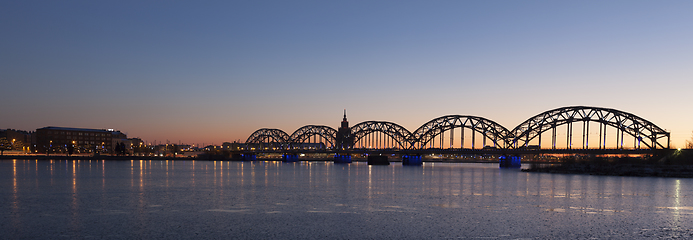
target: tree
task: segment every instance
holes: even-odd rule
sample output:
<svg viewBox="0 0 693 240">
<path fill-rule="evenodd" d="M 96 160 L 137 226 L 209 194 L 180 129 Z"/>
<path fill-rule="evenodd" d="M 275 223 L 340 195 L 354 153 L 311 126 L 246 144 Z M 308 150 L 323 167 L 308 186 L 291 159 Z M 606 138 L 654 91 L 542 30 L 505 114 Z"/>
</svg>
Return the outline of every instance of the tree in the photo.
<svg viewBox="0 0 693 240">
<path fill-rule="evenodd" d="M 17 140 L 12 143 L 12 150 L 23 150 L 23 147 L 25 147 L 24 143 L 20 140 Z"/>
<path fill-rule="evenodd" d="M 120 144 L 118 143 L 116 143 L 114 147 L 114 153 L 115 155 L 119 155 L 120 151 Z"/>
<path fill-rule="evenodd" d="M 120 155 L 125 156 L 126 154 L 127 149 L 126 148 L 124 143 L 122 142 L 120 143 L 119 144 L 119 150 Z"/>
<path fill-rule="evenodd" d="M 70 145 L 67 147 L 68 153 L 68 155 L 73 155 L 74 153 L 74 145 Z"/>
<path fill-rule="evenodd" d="M 4 155 L 4 151 L 7 150 L 11 150 L 12 148 L 12 144 L 11 142 L 6 139 L 8 138 L 2 137 L 4 138 L 0 138 L 0 155 Z"/>
<path fill-rule="evenodd" d="M 124 143 L 120 142 L 121 143 L 116 143 L 115 148 L 115 154 L 119 156 L 125 155 L 125 147 Z"/>
<path fill-rule="evenodd" d="M 688 149 L 693 149 L 693 132 L 692 130 L 692 135 L 690 139 L 688 140 L 686 140 L 685 144 L 685 148 Z"/>
</svg>

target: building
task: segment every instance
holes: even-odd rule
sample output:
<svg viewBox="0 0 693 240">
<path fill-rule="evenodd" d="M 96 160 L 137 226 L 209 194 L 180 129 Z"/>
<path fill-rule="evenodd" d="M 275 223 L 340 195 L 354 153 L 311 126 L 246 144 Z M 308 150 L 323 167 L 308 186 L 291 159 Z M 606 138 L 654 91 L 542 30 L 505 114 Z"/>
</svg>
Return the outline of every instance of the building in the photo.
<svg viewBox="0 0 693 240">
<path fill-rule="evenodd" d="M 137 147 L 142 147 L 147 145 L 142 140 L 141 138 L 128 138 L 129 146 L 127 146 L 133 149 Z"/>
<path fill-rule="evenodd" d="M 245 148 L 246 146 L 246 144 L 237 143 L 235 140 L 233 143 L 229 142 L 224 142 L 221 147 L 225 150 L 237 151 Z"/>
<path fill-rule="evenodd" d="M 125 148 L 123 153 L 125 154 L 129 154 L 131 149 L 131 143 L 130 141 L 125 134 L 119 131 L 112 131 L 112 129 L 110 130 L 106 130 L 111 133 L 111 143 L 112 149 L 113 151 L 109 153 L 118 154 L 122 154 L 120 153 L 115 152 L 117 144 L 121 144 L 122 143 Z"/>
<path fill-rule="evenodd" d="M 127 139 L 126 135 L 118 131 L 111 129 L 96 129 L 76 128 L 56 127 L 51 126 L 37 129 L 35 133 L 36 137 L 36 152 L 48 154 L 57 153 L 68 153 L 72 150 L 72 153 L 106 153 L 111 154 L 115 152 L 115 144 Z"/>
<path fill-rule="evenodd" d="M 343 120 L 341 123 L 341 127 L 338 129 L 336 137 L 336 143 L 337 141 L 336 148 L 339 149 L 348 149 L 353 148 L 354 144 L 354 137 L 351 132 L 351 129 L 349 128 L 349 124 L 347 120 L 346 114 L 346 110 L 344 110 L 344 115 Z"/>
<path fill-rule="evenodd" d="M 32 132 L 22 130 L 8 129 L 0 130 L 0 138 L 5 138 L 9 142 L 10 142 L 12 146 L 12 150 L 18 151 L 29 152 L 34 142 L 35 142 L 32 137 L 35 134 Z"/>
</svg>

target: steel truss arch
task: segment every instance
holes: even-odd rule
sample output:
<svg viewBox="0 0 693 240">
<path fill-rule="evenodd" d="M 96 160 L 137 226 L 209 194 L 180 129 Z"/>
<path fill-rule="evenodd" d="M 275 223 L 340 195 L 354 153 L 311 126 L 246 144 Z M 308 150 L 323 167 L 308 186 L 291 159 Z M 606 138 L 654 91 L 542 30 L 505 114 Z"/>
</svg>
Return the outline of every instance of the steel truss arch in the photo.
<svg viewBox="0 0 693 240">
<path fill-rule="evenodd" d="M 491 140 L 495 147 L 502 148 L 508 148 L 507 136 L 509 132 L 505 127 L 491 120 L 482 117 L 462 115 L 447 115 L 432 120 L 424 124 L 412 133 L 410 141 L 413 148 L 417 147 L 422 148 L 437 136 L 446 131 L 458 128 L 468 128 L 477 133 L 481 133 L 484 138 L 484 143 L 486 138 Z"/>
<path fill-rule="evenodd" d="M 539 114 L 525 121 L 513 129 L 510 133 L 509 137 L 511 145 L 515 148 L 523 147 L 527 147 L 530 141 L 538 137 L 541 143 L 541 133 L 545 132 L 560 125 L 568 125 L 569 131 L 572 131 L 572 122 L 582 122 L 587 125 L 587 129 L 589 129 L 589 122 L 596 122 L 600 123 L 600 149 L 602 146 L 602 141 L 601 128 L 603 123 L 606 132 L 606 126 L 610 126 L 617 129 L 617 140 L 620 132 L 621 136 L 621 149 L 623 146 L 623 133 L 627 133 L 640 143 L 645 144 L 647 148 L 653 149 L 662 148 L 669 148 L 670 133 L 661 128 L 649 121 L 630 113 L 614 109 L 584 106 L 571 106 L 550 110 Z M 583 129 L 583 147 L 587 148 L 588 144 L 584 139 L 585 134 Z M 569 142 L 568 147 L 571 148 L 572 140 L 569 135 Z M 605 132 L 603 146 L 606 147 L 606 134 Z M 659 140 L 666 138 L 666 144 Z M 646 138 L 649 141 L 641 141 Z"/>
<path fill-rule="evenodd" d="M 411 145 L 409 140 L 411 133 L 405 128 L 395 123 L 383 121 L 365 121 L 355 125 L 350 128 L 352 135 L 354 138 L 354 143 L 358 142 L 367 135 L 376 132 L 381 132 L 390 137 L 396 142 L 400 149 L 408 149 Z"/>
<path fill-rule="evenodd" d="M 258 130 L 257 130 L 250 135 L 246 141 L 246 144 L 267 144 L 265 143 L 274 144 L 279 144 L 280 147 L 285 147 L 288 142 L 289 142 L 290 138 L 288 134 L 282 130 L 278 129 L 263 128 Z"/>
<path fill-rule="evenodd" d="M 302 127 L 293 132 L 291 136 L 289 136 L 289 144 L 298 144 L 303 143 L 311 137 L 315 136 L 319 136 L 325 139 L 329 144 L 329 148 L 333 148 L 336 143 L 336 137 L 337 131 L 329 126 L 317 125 L 309 125 Z"/>
</svg>

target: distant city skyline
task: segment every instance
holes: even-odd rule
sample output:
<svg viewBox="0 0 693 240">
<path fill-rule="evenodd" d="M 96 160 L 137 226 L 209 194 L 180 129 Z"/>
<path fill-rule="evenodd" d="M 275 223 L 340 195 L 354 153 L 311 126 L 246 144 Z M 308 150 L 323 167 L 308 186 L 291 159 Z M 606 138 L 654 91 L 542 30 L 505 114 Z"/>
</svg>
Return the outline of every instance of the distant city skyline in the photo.
<svg viewBox="0 0 693 240">
<path fill-rule="evenodd" d="M 693 1 L 618 1 L 596 2 L 510 1 L 488 2 L 456 1 L 240 2 L 205 4 L 190 2 L 101 1 L 97 2 L 7 1 L 0 4 L 0 81 L 4 90 L 0 97 L 0 129 L 34 130 L 49 126 L 106 129 L 116 129 L 147 141 L 219 144 L 224 142 L 243 141 L 254 131 L 261 128 L 279 128 L 289 133 L 308 124 L 325 125 L 338 129 L 345 107 L 351 125 L 370 120 L 394 122 L 412 131 L 431 119 L 452 114 L 480 116 L 510 128 L 541 112 L 567 106 L 590 106 L 616 109 L 637 115 L 671 132 L 672 147 L 682 147 L 693 131 L 693 112 L 689 103 L 693 102 L 693 44 Z"/>
</svg>

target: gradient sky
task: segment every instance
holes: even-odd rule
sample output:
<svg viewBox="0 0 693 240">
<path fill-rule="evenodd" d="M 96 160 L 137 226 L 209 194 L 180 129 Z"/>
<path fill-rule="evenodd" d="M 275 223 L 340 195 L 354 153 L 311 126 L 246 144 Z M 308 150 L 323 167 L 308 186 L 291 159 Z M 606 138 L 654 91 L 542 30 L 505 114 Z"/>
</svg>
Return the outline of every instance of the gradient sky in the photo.
<svg viewBox="0 0 693 240">
<path fill-rule="evenodd" d="M 672 145 L 681 147 L 693 128 L 693 1 L 294 1 L 120 1 L 0 1 L 0 127 L 28 130 L 49 126 L 117 129 L 144 140 L 216 144 L 237 140 L 244 141 L 255 130 L 261 128 L 279 128 L 289 133 L 307 124 L 327 125 L 337 128 L 346 107 L 351 125 L 368 120 L 394 121 L 412 131 L 427 121 L 448 114 L 475 115 L 493 120 L 510 129 L 540 112 L 565 106 L 582 105 L 612 108 L 634 113 L 672 132 Z"/>
</svg>

